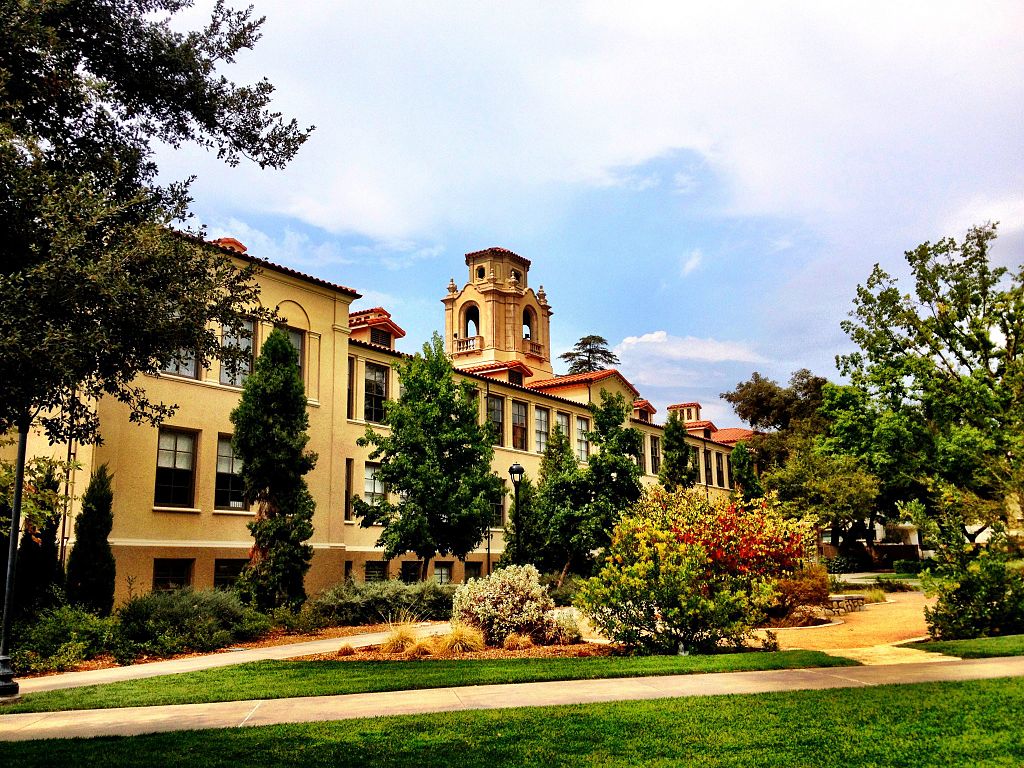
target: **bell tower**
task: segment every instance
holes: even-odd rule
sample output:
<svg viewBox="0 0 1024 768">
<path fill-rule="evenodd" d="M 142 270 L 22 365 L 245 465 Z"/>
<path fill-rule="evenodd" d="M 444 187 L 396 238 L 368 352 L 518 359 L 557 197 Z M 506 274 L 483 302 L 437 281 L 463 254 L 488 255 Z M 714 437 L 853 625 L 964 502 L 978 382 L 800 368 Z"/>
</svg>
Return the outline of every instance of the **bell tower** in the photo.
<svg viewBox="0 0 1024 768">
<path fill-rule="evenodd" d="M 542 285 L 536 293 L 528 284 L 530 261 L 507 249 L 494 247 L 466 254 L 465 260 L 469 271 L 468 281 L 460 291 L 453 278 L 449 283 L 447 295 L 441 300 L 445 305 L 445 337 L 446 349 L 456 368 L 476 368 L 487 365 L 522 364 L 530 373 L 523 380 L 553 378 L 550 347 L 550 318 L 552 312 Z"/>
</svg>

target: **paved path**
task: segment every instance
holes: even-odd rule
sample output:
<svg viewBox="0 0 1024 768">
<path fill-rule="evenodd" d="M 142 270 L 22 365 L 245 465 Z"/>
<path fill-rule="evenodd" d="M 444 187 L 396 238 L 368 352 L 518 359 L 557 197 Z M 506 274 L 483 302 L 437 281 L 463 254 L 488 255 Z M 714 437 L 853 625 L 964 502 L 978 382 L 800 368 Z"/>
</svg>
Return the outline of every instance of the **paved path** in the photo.
<svg viewBox="0 0 1024 768">
<path fill-rule="evenodd" d="M 141 734 L 167 731 L 325 721 L 377 716 L 443 712 L 463 710 L 574 704 L 695 696 L 861 687 L 897 683 L 971 680 L 1012 676 L 1024 678 L 1024 656 L 933 663 L 752 672 L 476 686 L 410 691 L 202 704 L 19 714 L 0 716 L 0 741 Z"/>
<path fill-rule="evenodd" d="M 346 643 L 356 647 L 381 644 L 387 635 L 387 631 L 327 639 L 240 650 L 112 668 L 74 672 L 18 680 L 22 694 L 139 679 L 208 669 L 264 660 L 278 660 L 333 652 Z M 429 623 L 423 622 L 412 627 L 419 637 L 449 632 L 449 623 Z"/>
</svg>

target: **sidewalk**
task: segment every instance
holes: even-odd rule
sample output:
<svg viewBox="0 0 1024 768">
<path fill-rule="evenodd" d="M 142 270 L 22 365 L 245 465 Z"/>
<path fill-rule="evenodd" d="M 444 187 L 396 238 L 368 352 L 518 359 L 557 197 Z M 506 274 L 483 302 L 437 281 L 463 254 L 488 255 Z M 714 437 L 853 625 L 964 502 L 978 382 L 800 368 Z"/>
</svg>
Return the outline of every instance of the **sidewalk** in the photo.
<svg viewBox="0 0 1024 768">
<path fill-rule="evenodd" d="M 930 663 L 673 676 L 492 685 L 380 693 L 116 709 L 17 714 L 0 716 L 0 741 L 144 734 L 168 731 L 326 721 L 392 715 L 432 713 L 476 709 L 512 708 L 680 697 L 860 687 L 889 684 L 973 680 L 1024 675 L 1024 656 Z"/>
<path fill-rule="evenodd" d="M 383 631 L 344 637 L 223 652 L 178 659 L 104 669 L 65 673 L 19 680 L 21 695 L 45 691 L 108 683 L 196 671 L 264 660 L 280 660 L 336 651 L 340 646 L 347 643 L 356 648 L 380 644 L 389 632 Z M 419 637 L 448 632 L 449 624 L 423 622 L 412 627 Z"/>
</svg>

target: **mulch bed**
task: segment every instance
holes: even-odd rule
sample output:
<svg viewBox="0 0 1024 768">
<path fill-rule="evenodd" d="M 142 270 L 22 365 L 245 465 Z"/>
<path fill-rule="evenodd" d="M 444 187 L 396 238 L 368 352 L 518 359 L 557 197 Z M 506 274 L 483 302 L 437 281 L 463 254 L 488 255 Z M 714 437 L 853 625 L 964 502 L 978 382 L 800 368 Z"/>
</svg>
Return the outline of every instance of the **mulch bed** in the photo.
<svg viewBox="0 0 1024 768">
<path fill-rule="evenodd" d="M 427 656 L 416 656 L 405 653 L 383 653 L 375 646 L 369 646 L 347 655 L 339 655 L 337 652 L 296 657 L 289 661 L 403 661 L 458 660 L 507 659 L 538 658 L 580 658 L 612 655 L 614 649 L 610 646 L 590 643 L 580 643 L 567 645 L 534 646 L 526 649 L 513 651 L 500 648 L 488 648 L 482 651 L 457 653 L 452 652 L 431 654 Z"/>
</svg>

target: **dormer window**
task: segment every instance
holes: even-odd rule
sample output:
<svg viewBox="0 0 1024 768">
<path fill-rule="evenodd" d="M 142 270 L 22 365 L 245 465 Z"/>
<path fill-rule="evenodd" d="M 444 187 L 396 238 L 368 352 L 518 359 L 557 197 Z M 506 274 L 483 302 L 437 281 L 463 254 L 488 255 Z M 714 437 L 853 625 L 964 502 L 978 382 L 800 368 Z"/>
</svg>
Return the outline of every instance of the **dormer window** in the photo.
<svg viewBox="0 0 1024 768">
<path fill-rule="evenodd" d="M 370 341 L 374 344 L 390 348 L 392 347 L 392 336 L 390 332 L 379 328 L 370 328 Z"/>
<path fill-rule="evenodd" d="M 523 373 L 520 371 L 509 371 L 508 375 L 508 379 L 509 383 L 514 385 L 523 386 Z"/>
</svg>

